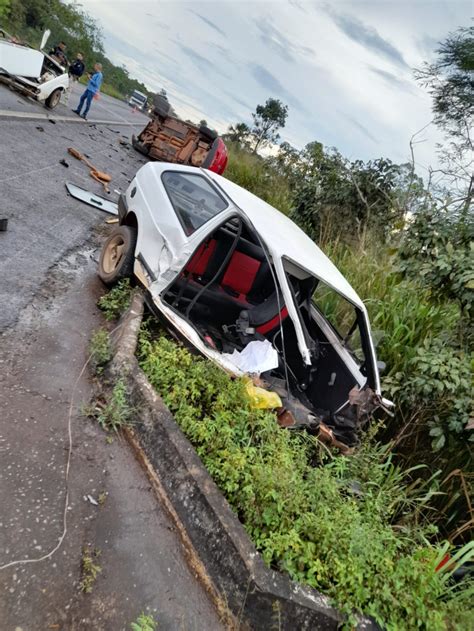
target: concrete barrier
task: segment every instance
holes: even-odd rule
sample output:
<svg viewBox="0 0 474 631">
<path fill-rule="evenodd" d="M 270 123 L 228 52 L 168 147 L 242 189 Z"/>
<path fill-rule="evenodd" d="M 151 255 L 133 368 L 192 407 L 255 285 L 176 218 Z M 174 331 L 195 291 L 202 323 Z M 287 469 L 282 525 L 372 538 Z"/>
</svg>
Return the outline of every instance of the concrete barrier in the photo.
<svg viewBox="0 0 474 631">
<path fill-rule="evenodd" d="M 111 376 L 126 378 L 136 415 L 134 427 L 126 432 L 138 458 L 146 470 L 155 491 L 168 510 L 180 534 L 190 564 L 207 588 L 228 626 L 241 629 L 298 631 L 303 630 L 337 630 L 345 618 L 330 604 L 329 599 L 315 590 L 292 581 L 287 575 L 268 569 L 242 525 L 202 464 L 193 447 L 182 432 L 173 417 L 140 368 L 135 357 L 136 341 L 143 310 L 143 295 L 137 292 L 128 311 L 123 317 L 123 325 L 115 342 L 115 355 L 111 365 Z M 360 618 L 357 629 L 374 631 L 379 628 L 372 620 Z"/>
</svg>

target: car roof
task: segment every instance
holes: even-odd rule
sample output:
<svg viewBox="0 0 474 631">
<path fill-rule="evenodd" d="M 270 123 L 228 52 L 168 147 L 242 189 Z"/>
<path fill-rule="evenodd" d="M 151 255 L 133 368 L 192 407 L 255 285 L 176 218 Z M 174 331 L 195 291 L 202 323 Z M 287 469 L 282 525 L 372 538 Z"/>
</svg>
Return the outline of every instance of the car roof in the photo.
<svg viewBox="0 0 474 631">
<path fill-rule="evenodd" d="M 338 292 L 360 309 L 365 310 L 363 302 L 347 280 L 337 268 L 315 243 L 291 220 L 281 212 L 255 195 L 224 177 L 206 169 L 205 174 L 213 180 L 248 219 L 258 232 L 273 256 L 285 257 L 318 278 Z"/>
<path fill-rule="evenodd" d="M 164 171 L 174 171 L 193 174 L 199 173 L 215 183 L 228 198 L 232 205 L 236 207 L 248 220 L 254 227 L 264 242 L 273 258 L 286 258 L 299 268 L 305 270 L 328 285 L 365 313 L 365 307 L 362 301 L 350 284 L 338 269 L 314 242 L 291 220 L 281 212 L 255 195 L 224 177 L 206 169 L 185 165 L 162 162 L 147 162 L 137 173 L 152 171 L 158 179 Z"/>
</svg>

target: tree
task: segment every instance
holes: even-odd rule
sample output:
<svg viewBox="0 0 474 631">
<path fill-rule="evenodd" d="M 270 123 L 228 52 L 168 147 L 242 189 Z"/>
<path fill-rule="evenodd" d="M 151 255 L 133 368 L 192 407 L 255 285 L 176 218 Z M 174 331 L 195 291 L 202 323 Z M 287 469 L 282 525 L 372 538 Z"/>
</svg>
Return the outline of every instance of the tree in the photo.
<svg viewBox="0 0 474 631">
<path fill-rule="evenodd" d="M 474 27 L 460 28 L 445 39 L 436 51 L 437 55 L 436 61 L 430 64 L 426 63 L 416 72 L 416 76 L 421 85 L 425 86 L 433 99 L 434 122 L 450 135 L 462 139 L 472 147 L 470 140 L 470 123 L 474 115 L 474 80 L 472 74 L 474 70 Z"/>
<path fill-rule="evenodd" d="M 10 0 L 0 0 L 0 18 L 2 18 L 6 16 L 9 12 L 10 8 Z"/>
<path fill-rule="evenodd" d="M 255 154 L 259 148 L 277 143 L 280 137 L 278 131 L 281 128 L 285 126 L 288 113 L 288 106 L 284 105 L 279 99 L 269 98 L 264 105 L 257 105 L 255 113 L 252 114 L 253 124 L 251 131 L 254 140 L 253 151 Z"/>
<path fill-rule="evenodd" d="M 382 158 L 364 163 L 362 160 L 348 161 L 334 148 L 325 149 L 320 142 L 311 142 L 302 150 L 298 167 L 299 177 L 294 178 L 294 206 L 291 215 L 313 239 L 320 241 L 336 239 L 346 242 L 362 239 L 368 229 L 381 239 L 385 239 L 401 223 L 406 211 L 405 206 L 398 202 L 407 177 L 407 165 L 397 165 L 386 159 Z"/>
<path fill-rule="evenodd" d="M 242 146 L 247 146 L 250 133 L 250 129 L 246 123 L 242 122 L 229 126 L 227 133 L 223 137 L 223 139 L 228 141 L 237 143 Z"/>
<path fill-rule="evenodd" d="M 444 197 L 443 204 L 446 208 L 461 212 L 461 221 L 466 222 L 472 207 L 474 196 L 474 143 L 471 137 L 474 119 L 474 27 L 464 27 L 452 33 L 438 46 L 436 60 L 430 64 L 426 63 L 415 73 L 420 84 L 426 87 L 432 98 L 432 107 L 434 115 L 434 123 L 445 133 L 446 143 L 438 148 L 440 167 L 430 172 L 430 185 L 437 182 L 437 198 Z"/>
</svg>

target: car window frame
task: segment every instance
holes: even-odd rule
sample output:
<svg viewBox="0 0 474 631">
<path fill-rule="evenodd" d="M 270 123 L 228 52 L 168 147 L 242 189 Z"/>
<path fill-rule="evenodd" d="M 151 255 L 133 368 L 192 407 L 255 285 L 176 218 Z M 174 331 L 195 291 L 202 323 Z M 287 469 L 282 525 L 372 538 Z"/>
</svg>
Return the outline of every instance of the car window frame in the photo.
<svg viewBox="0 0 474 631">
<path fill-rule="evenodd" d="M 181 170 L 167 169 L 161 173 L 160 177 L 162 185 L 176 217 L 184 234 L 187 239 L 192 239 L 196 233 L 202 229 L 208 222 L 213 220 L 222 213 L 228 210 L 232 206 L 229 202 L 220 192 L 217 187 L 215 187 L 213 182 L 202 173 L 191 173 Z M 188 176 L 192 178 L 197 177 L 201 178 L 212 190 L 226 205 L 223 209 L 208 219 L 198 227 L 194 229 L 192 233 L 187 232 L 185 224 L 180 214 L 177 210 L 170 195 L 163 177 L 169 173 Z"/>
</svg>

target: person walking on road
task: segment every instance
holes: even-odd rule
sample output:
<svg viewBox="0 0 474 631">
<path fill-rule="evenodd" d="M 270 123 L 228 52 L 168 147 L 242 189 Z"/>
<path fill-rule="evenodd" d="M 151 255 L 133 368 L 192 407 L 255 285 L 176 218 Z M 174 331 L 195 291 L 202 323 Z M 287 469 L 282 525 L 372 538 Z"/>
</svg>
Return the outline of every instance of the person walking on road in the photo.
<svg viewBox="0 0 474 631">
<path fill-rule="evenodd" d="M 102 66 L 100 63 L 96 63 L 94 67 L 94 72 L 91 76 L 89 73 L 89 79 L 86 90 L 85 90 L 80 99 L 79 104 L 77 109 L 72 111 L 86 120 L 91 104 L 92 100 L 99 91 L 103 80 L 102 70 Z M 86 105 L 83 115 L 81 112 L 85 101 Z"/>
</svg>

